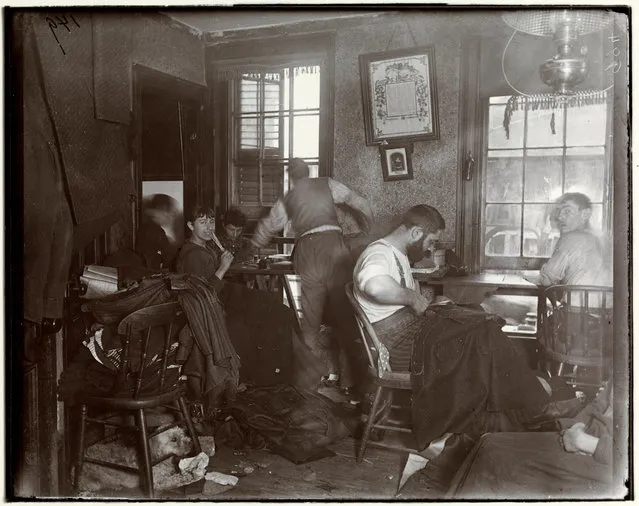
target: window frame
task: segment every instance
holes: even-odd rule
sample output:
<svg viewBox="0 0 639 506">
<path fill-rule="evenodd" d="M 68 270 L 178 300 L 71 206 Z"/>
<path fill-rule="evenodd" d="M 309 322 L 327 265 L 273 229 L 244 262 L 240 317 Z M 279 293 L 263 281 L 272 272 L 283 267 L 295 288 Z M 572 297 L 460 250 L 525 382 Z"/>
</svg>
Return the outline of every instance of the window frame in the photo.
<svg viewBox="0 0 639 506">
<path fill-rule="evenodd" d="M 319 176 L 331 176 L 333 172 L 335 41 L 335 33 L 311 33 L 300 36 L 251 39 L 216 44 L 206 48 L 206 73 L 211 92 L 213 108 L 209 113 L 211 124 L 213 170 L 215 184 L 214 193 L 218 212 L 222 212 L 231 206 L 232 196 L 229 175 L 229 158 L 232 154 L 232 145 L 228 143 L 233 139 L 230 130 L 229 103 L 233 95 L 229 90 L 229 76 L 237 75 L 238 69 L 258 66 L 304 64 L 313 59 L 322 61 L 320 93 L 319 172 Z M 250 221 L 254 222 L 257 218 L 268 210 L 270 205 L 259 208 L 245 208 Z"/>
<path fill-rule="evenodd" d="M 236 173 L 232 170 L 227 172 L 228 198 L 229 202 L 243 209 L 249 209 L 255 207 L 262 209 L 270 206 L 263 202 L 264 187 L 258 184 L 268 166 L 286 165 L 292 157 L 294 122 L 289 120 L 296 117 L 312 116 L 317 118 L 320 126 L 322 121 L 321 92 L 322 69 L 326 67 L 324 58 L 320 55 L 302 60 L 296 60 L 284 65 L 279 65 L 272 67 L 274 74 L 276 67 L 282 77 L 287 69 L 292 77 L 294 68 L 307 67 L 319 67 L 320 85 L 320 103 L 318 107 L 310 109 L 294 109 L 294 80 L 290 76 L 288 84 L 290 91 L 287 104 L 282 103 L 286 93 L 282 86 L 279 91 L 281 108 L 277 110 L 268 110 L 263 107 L 254 113 L 258 120 L 258 132 L 259 136 L 256 148 L 243 150 L 240 146 L 241 140 L 241 118 L 243 114 L 240 108 L 241 90 L 243 80 L 238 72 L 238 79 L 228 81 L 229 95 L 227 115 L 230 126 L 228 145 L 232 147 L 228 152 L 227 167 L 234 168 L 239 164 L 253 166 L 258 170 L 258 183 L 257 206 L 235 202 L 235 197 L 239 196 Z M 265 130 L 264 125 L 260 128 L 260 121 L 269 116 L 274 117 L 279 117 L 279 129 L 280 134 L 284 132 L 285 119 L 289 118 L 288 133 L 289 143 L 288 152 L 284 153 L 284 146 L 270 149 L 263 147 Z M 318 130 L 318 153 L 316 157 L 304 157 L 311 167 L 318 166 L 318 175 L 326 175 L 322 162 L 324 161 L 320 150 L 321 125 Z M 260 96 L 258 103 L 264 104 L 264 86 L 258 85 Z M 288 181 L 287 175 L 284 171 L 282 192 L 286 193 Z M 260 83 L 265 81 L 262 77 L 255 81 Z M 267 155 L 266 151 L 272 151 L 272 156 Z M 269 68 L 265 73 L 271 73 Z M 250 155 L 255 152 L 255 156 Z"/>
<path fill-rule="evenodd" d="M 460 65 L 459 120 L 458 125 L 457 190 L 456 251 L 462 263 L 467 266 L 470 273 L 478 273 L 486 270 L 495 271 L 512 271 L 523 267 L 485 267 L 483 261 L 483 224 L 482 220 L 483 176 L 486 165 L 486 156 L 484 138 L 486 128 L 484 124 L 487 114 L 482 106 L 481 81 L 481 45 L 483 40 L 481 36 L 471 36 L 463 39 Z M 607 180 L 604 190 L 604 207 L 602 215 L 603 234 L 612 234 L 614 220 L 613 211 L 615 190 L 613 185 L 616 169 L 613 163 L 613 151 L 615 138 L 619 133 L 615 116 L 619 106 L 616 97 L 608 103 L 607 133 L 606 142 L 607 148 L 606 159 L 608 164 L 607 171 Z M 539 266 L 544 262 L 545 258 L 540 258 Z M 611 138 L 613 131 L 616 135 Z"/>
<path fill-rule="evenodd" d="M 490 147 L 488 141 L 490 113 L 490 96 L 479 100 L 480 110 L 482 117 L 482 127 L 480 134 L 482 148 L 481 155 L 481 169 L 477 175 L 481 179 L 480 190 L 478 194 L 479 208 L 479 241 L 477 252 L 480 270 L 538 270 L 550 257 L 531 257 L 523 255 L 524 238 L 520 232 L 520 255 L 515 257 L 501 256 L 487 257 L 485 253 L 486 239 L 486 214 L 485 185 Z M 561 128 L 563 132 L 563 140 L 561 146 L 527 146 L 528 118 L 529 109 L 525 108 L 523 143 L 521 147 L 503 148 L 492 149 L 492 151 L 508 150 L 522 151 L 522 191 L 525 191 L 525 182 L 526 160 L 529 156 L 529 152 L 539 149 L 554 149 L 561 150 L 562 167 L 561 180 L 563 185 L 565 181 L 567 154 L 569 149 L 577 147 L 603 147 L 604 169 L 602 204 L 602 233 L 609 233 L 611 229 L 611 200 L 612 156 L 611 131 L 612 103 L 610 98 L 606 103 L 605 140 L 604 145 L 590 146 L 585 146 L 568 145 L 567 140 L 568 114 L 572 108 L 564 104 Z M 525 196 L 521 202 L 511 202 L 515 205 L 520 206 L 522 211 L 520 227 L 522 227 L 524 218 Z M 532 205 L 538 202 L 527 202 Z"/>
</svg>

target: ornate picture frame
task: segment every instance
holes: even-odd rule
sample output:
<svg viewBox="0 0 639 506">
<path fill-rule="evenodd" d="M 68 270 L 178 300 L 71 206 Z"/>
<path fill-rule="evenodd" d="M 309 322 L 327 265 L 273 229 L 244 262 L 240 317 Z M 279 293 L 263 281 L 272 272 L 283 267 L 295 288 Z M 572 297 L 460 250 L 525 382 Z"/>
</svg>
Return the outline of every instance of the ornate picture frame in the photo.
<svg viewBox="0 0 639 506">
<path fill-rule="evenodd" d="M 359 59 L 366 138 L 366 144 L 370 146 L 386 141 L 402 140 L 410 142 L 439 139 L 438 97 L 436 88 L 435 49 L 433 45 L 422 47 L 359 55 Z"/>
<path fill-rule="evenodd" d="M 384 181 L 391 181 L 408 180 L 413 179 L 412 158 L 413 145 L 410 143 L 386 143 L 379 145 L 380 155 L 382 163 L 382 172 Z"/>
</svg>

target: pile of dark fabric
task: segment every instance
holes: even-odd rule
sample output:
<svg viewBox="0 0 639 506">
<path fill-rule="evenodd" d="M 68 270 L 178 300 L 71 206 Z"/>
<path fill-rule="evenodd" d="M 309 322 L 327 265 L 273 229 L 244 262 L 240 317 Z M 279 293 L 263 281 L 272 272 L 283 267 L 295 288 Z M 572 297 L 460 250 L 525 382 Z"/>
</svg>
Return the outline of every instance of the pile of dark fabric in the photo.
<svg viewBox="0 0 639 506">
<path fill-rule="evenodd" d="M 261 448 L 265 447 L 297 464 L 336 455 L 325 446 L 353 434 L 357 427 L 358 421 L 356 412 L 346 409 L 339 404 L 315 392 L 299 390 L 289 385 L 276 385 L 267 387 L 249 389 L 237 396 L 230 409 L 231 414 L 218 429 L 215 436 L 217 444 L 226 444 L 235 448 Z"/>
<path fill-rule="evenodd" d="M 108 344 L 108 350 L 115 351 L 118 347 L 117 325 L 124 317 L 141 308 L 176 300 L 180 302 L 188 320 L 188 333 L 182 332 L 180 336 L 180 346 L 175 353 L 185 361 L 184 373 L 196 380 L 197 388 L 193 395 L 198 398 L 206 398 L 210 401 L 228 391 L 233 395 L 239 380 L 239 359 L 228 336 L 222 309 L 216 294 L 200 279 L 192 276 L 167 274 L 143 279 L 135 288 L 90 302 L 88 308 L 97 322 L 103 325 L 107 335 L 114 335 Z M 83 346 L 76 357 L 63 371 L 59 384 L 59 395 L 61 400 L 72 404 L 78 394 L 111 394 L 116 374 L 111 368 L 94 358 Z M 183 347 L 191 349 L 185 354 Z"/>
<path fill-rule="evenodd" d="M 217 406 L 224 394 L 231 401 L 240 382 L 259 387 L 284 383 L 307 389 L 317 385 L 308 379 L 317 376 L 316 369 L 321 365 L 302 342 L 295 328 L 295 315 L 275 294 L 248 288 L 237 283 L 226 283 L 218 294 L 197 277 L 183 274 L 160 274 L 140 280 L 137 286 L 129 290 L 89 302 L 87 307 L 94 321 L 102 325 L 110 336 L 109 347 L 118 347 L 117 325 L 124 317 L 141 308 L 177 300 L 186 312 L 188 325 L 180 335 L 177 359 L 183 366 L 183 373 L 188 377 L 189 399 L 211 407 Z M 62 373 L 59 388 L 60 400 L 72 403 L 78 393 L 107 395 L 113 384 L 113 372 L 95 359 L 84 346 L 80 346 L 77 355 Z"/>
</svg>

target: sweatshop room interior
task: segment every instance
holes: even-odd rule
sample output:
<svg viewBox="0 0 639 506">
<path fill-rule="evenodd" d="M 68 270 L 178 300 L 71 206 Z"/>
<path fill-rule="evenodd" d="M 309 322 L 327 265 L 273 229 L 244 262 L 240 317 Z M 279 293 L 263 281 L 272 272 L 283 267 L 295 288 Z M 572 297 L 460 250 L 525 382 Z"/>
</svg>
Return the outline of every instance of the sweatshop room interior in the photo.
<svg viewBox="0 0 639 506">
<path fill-rule="evenodd" d="M 7 131 L 10 166 L 6 168 L 11 230 L 23 238 L 5 242 L 17 263 L 7 271 L 7 498 L 344 501 L 367 500 L 631 499 L 634 493 L 632 472 L 629 230 L 630 144 L 630 7 L 460 8 L 361 8 L 347 5 L 336 8 L 60 9 L 8 9 L 8 116 L 17 122 Z"/>
</svg>

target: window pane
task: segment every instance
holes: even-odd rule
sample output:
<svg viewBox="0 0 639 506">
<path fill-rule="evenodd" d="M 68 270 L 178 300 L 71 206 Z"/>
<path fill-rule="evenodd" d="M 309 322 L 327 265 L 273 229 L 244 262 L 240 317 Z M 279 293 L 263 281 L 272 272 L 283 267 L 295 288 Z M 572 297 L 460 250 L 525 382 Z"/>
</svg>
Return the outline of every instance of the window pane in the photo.
<svg viewBox="0 0 639 506">
<path fill-rule="evenodd" d="M 486 202 L 520 202 L 522 197 L 523 179 L 523 163 L 521 150 L 510 150 L 506 152 L 489 152 L 486 175 Z M 507 154 L 511 156 L 503 156 Z"/>
<path fill-rule="evenodd" d="M 564 127 L 563 123 L 564 119 L 564 112 L 562 108 L 553 110 L 528 110 L 527 115 L 527 140 L 526 145 L 529 147 L 543 147 L 562 146 L 564 138 Z M 553 114 L 554 112 L 554 119 L 555 133 L 552 132 Z"/>
<path fill-rule="evenodd" d="M 320 77 L 319 66 L 302 67 L 296 67 L 294 70 L 294 82 L 293 86 L 294 100 L 294 107 L 296 110 L 303 109 L 308 109 L 319 108 L 320 104 Z"/>
<path fill-rule="evenodd" d="M 264 99 L 265 103 L 264 108 L 265 111 L 276 111 L 281 108 L 280 95 L 280 85 L 279 81 L 274 82 L 264 82 Z"/>
<path fill-rule="evenodd" d="M 520 256 L 520 250 L 521 206 L 517 205 L 495 204 L 486 204 L 485 221 L 486 225 L 485 240 L 485 254 L 488 256 Z"/>
<path fill-rule="evenodd" d="M 282 103 L 283 105 L 283 109 L 288 110 L 289 108 L 291 81 L 289 68 L 285 69 L 282 83 L 283 89 L 283 99 Z"/>
<path fill-rule="evenodd" d="M 289 116 L 284 116 L 283 121 L 283 129 L 282 133 L 283 137 L 283 147 L 282 152 L 284 157 L 289 157 L 290 143 L 289 127 L 290 121 Z"/>
<path fill-rule="evenodd" d="M 523 147 L 524 130 L 524 110 L 513 111 L 509 125 L 509 139 L 503 126 L 505 106 L 495 106 L 491 105 L 489 108 L 489 134 L 488 139 L 489 145 L 489 149 L 514 148 L 519 148 Z"/>
<path fill-rule="evenodd" d="M 591 105 L 578 107 L 569 107 L 567 111 L 567 136 L 566 144 L 570 146 L 599 145 L 605 144 L 606 128 L 606 104 Z"/>
<path fill-rule="evenodd" d="M 240 130 L 240 149 L 257 149 L 259 139 L 258 132 L 258 118 L 247 117 L 249 118 L 239 118 Z"/>
<path fill-rule="evenodd" d="M 243 113 L 253 113 L 258 111 L 259 92 L 258 83 L 254 80 L 242 79 L 241 83 L 240 100 L 240 111 Z"/>
<path fill-rule="evenodd" d="M 559 236 L 559 231 L 552 227 L 550 216 L 555 204 L 529 204 L 524 206 L 524 233 L 523 256 L 528 257 L 550 257 Z"/>
<path fill-rule="evenodd" d="M 545 150 L 527 150 L 527 157 L 525 163 L 525 180 L 524 199 L 528 202 L 552 202 L 562 193 L 561 189 L 562 181 L 562 149 L 549 149 Z"/>
<path fill-rule="evenodd" d="M 278 150 L 274 153 L 267 153 L 272 156 L 275 155 L 275 156 L 279 155 L 280 137 L 280 120 L 279 116 L 268 116 L 264 118 L 264 144 L 265 150 L 272 149 Z"/>
<path fill-rule="evenodd" d="M 293 157 L 319 157 L 319 115 L 311 116 L 295 116 L 293 119 Z"/>
<path fill-rule="evenodd" d="M 319 165 L 317 164 L 309 164 L 309 177 L 314 178 L 320 177 L 319 176 Z"/>
<path fill-rule="evenodd" d="M 603 230 L 603 226 L 602 219 L 603 208 L 602 204 L 593 204 L 592 209 L 592 214 L 590 220 L 590 225 L 595 231 L 599 231 Z"/>
<path fill-rule="evenodd" d="M 601 148 L 570 148 L 566 150 L 566 163 L 565 192 L 580 192 L 585 194 L 594 202 L 603 202 L 604 177 L 605 170 L 604 147 Z"/>
</svg>

